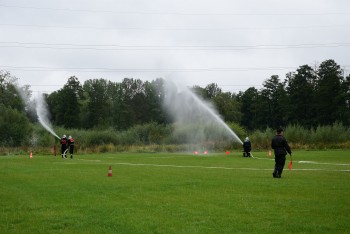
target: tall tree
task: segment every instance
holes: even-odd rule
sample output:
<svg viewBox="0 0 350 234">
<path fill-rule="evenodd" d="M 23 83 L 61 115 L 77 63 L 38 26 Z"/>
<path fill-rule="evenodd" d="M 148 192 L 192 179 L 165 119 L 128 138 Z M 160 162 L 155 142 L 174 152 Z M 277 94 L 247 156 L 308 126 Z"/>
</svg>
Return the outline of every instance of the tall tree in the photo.
<svg viewBox="0 0 350 234">
<path fill-rule="evenodd" d="M 222 93 L 221 87 L 220 89 L 216 83 L 212 83 L 210 84 L 205 87 L 206 95 L 207 98 L 211 99 L 215 98 L 218 95 Z"/>
<path fill-rule="evenodd" d="M 233 122 L 238 123 L 241 121 L 242 115 L 240 110 L 241 106 L 239 102 L 237 101 L 236 96 L 232 94 L 229 92 L 226 92 L 222 93 L 218 93 L 213 99 L 214 104 L 219 113 L 223 118 L 226 122 Z"/>
<path fill-rule="evenodd" d="M 65 113 L 64 117 L 65 121 L 65 127 L 70 128 L 75 128 L 80 127 L 80 106 L 79 102 L 82 96 L 82 87 L 77 77 L 73 76 L 68 79 L 68 80 L 66 84 L 64 85 L 63 89 L 65 94 L 66 102 Z"/>
<path fill-rule="evenodd" d="M 166 113 L 164 113 L 163 105 L 165 96 L 165 81 L 161 78 L 159 78 L 154 81 L 151 82 L 151 84 L 153 92 L 154 98 L 153 96 L 154 101 L 153 99 L 154 104 L 152 106 L 155 110 L 154 109 L 154 114 L 158 116 L 158 120 L 155 122 L 162 123 L 168 123 L 168 121 Z"/>
<path fill-rule="evenodd" d="M 342 90 L 341 86 L 343 82 L 342 71 L 339 65 L 333 60 L 327 60 L 321 63 L 317 71 L 317 79 L 316 92 L 317 100 L 316 98 L 317 116 L 317 122 L 322 125 L 330 125 L 337 121 L 341 110 L 345 105 L 345 100 L 343 99 Z"/>
<path fill-rule="evenodd" d="M 144 88 L 142 80 L 130 78 L 125 78 L 122 82 L 123 97 L 124 109 L 122 110 L 124 113 L 124 128 L 128 128 L 134 125 L 135 124 L 141 124 L 140 120 L 143 116 L 141 115 L 148 113 L 144 113 L 145 106 L 143 106 L 144 102 Z"/>
<path fill-rule="evenodd" d="M 206 100 L 209 99 L 208 94 L 206 89 L 201 87 L 197 85 L 196 85 L 192 87 L 191 90 L 194 93 L 201 98 Z"/>
<path fill-rule="evenodd" d="M 57 91 L 50 94 L 47 99 L 47 102 L 55 124 L 63 126 L 67 128 L 78 128 L 81 126 L 80 115 L 80 104 L 79 104 L 82 94 L 82 87 L 78 79 L 74 75 L 68 79 L 67 83 L 63 87 L 63 88 Z"/>
<path fill-rule="evenodd" d="M 110 98 L 111 108 L 111 113 L 112 121 L 111 126 L 117 130 L 121 130 L 125 129 L 125 119 L 126 114 L 124 111 L 126 108 L 126 104 L 124 101 L 124 94 L 123 89 L 121 83 L 119 83 L 109 82 L 108 87 L 108 94 Z"/>
<path fill-rule="evenodd" d="M 247 129 L 252 130 L 258 128 L 257 118 L 258 112 L 257 113 L 258 108 L 257 107 L 258 103 L 259 91 L 255 88 L 253 87 L 249 87 L 245 92 L 238 95 L 238 99 L 241 104 L 241 114 L 242 112 L 241 124 L 247 128 Z"/>
<path fill-rule="evenodd" d="M 24 105 L 25 105 L 20 96 L 15 86 L 18 80 L 19 79 L 13 76 L 8 72 L 2 71 L 0 69 L 0 104 L 2 104 L 7 107 L 10 107 L 16 109 L 21 112 L 25 111 L 24 110 Z"/>
<path fill-rule="evenodd" d="M 85 81 L 83 87 L 84 92 L 83 109 L 84 113 L 82 113 L 84 126 L 87 128 L 91 128 L 96 127 L 102 129 L 107 128 L 111 126 L 112 119 L 111 112 L 111 103 L 108 94 L 108 84 L 109 84 L 107 80 L 100 78 L 102 79 L 94 79 Z"/>
<path fill-rule="evenodd" d="M 289 105 L 288 109 L 289 123 L 299 124 L 305 127 L 309 128 L 316 125 L 315 119 L 316 115 L 315 102 L 315 88 L 316 76 L 315 72 L 309 65 L 304 65 L 299 67 L 295 73 L 287 74 L 287 85 L 286 89 L 289 97 Z"/>
<path fill-rule="evenodd" d="M 153 122 L 160 123 L 165 123 L 165 117 L 163 113 L 161 108 L 162 104 L 162 100 L 163 90 L 162 92 L 163 87 L 159 88 L 160 85 L 162 85 L 161 80 L 149 82 L 147 80 L 144 84 L 145 96 L 145 101 L 147 104 L 147 118 L 144 119 L 145 123 Z"/>
<path fill-rule="evenodd" d="M 25 143 L 31 134 L 31 127 L 28 119 L 25 114 L 24 103 L 21 99 L 19 92 L 16 88 L 17 78 L 12 76 L 9 72 L 0 71 L 0 137 L 1 139 L 0 146 L 19 146 Z"/>
<path fill-rule="evenodd" d="M 287 124 L 287 119 L 286 115 L 288 106 L 287 101 L 287 97 L 285 89 L 284 84 L 280 82 L 279 76 L 273 75 L 270 79 L 266 80 L 263 85 L 264 88 L 260 91 L 260 95 L 259 99 L 260 99 L 259 113 L 261 118 L 260 122 L 261 126 L 269 126 L 275 128 L 279 126 L 283 126 Z"/>
</svg>

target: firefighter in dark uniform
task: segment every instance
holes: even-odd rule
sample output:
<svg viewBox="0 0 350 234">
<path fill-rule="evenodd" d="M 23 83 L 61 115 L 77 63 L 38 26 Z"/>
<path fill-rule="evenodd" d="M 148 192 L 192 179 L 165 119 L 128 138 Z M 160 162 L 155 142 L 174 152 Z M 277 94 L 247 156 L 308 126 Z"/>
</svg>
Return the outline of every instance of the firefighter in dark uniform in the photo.
<svg viewBox="0 0 350 234">
<path fill-rule="evenodd" d="M 62 137 L 60 142 L 61 144 L 61 152 L 62 158 L 65 158 L 66 160 L 67 156 L 66 157 L 67 149 L 67 140 L 66 135 L 62 135 L 64 136 Z"/>
<path fill-rule="evenodd" d="M 73 159 L 74 147 L 74 140 L 70 135 L 68 138 L 68 146 L 70 154 L 70 158 Z"/>
<path fill-rule="evenodd" d="M 251 156 L 250 151 L 251 153 L 251 143 L 249 138 L 247 137 L 246 137 L 244 142 L 243 145 L 243 157 L 249 157 Z"/>
<path fill-rule="evenodd" d="M 283 130 L 282 128 L 278 128 L 276 132 L 276 134 L 273 138 L 271 144 L 272 149 L 274 149 L 275 159 L 275 165 L 273 173 L 273 177 L 276 178 L 281 178 L 281 177 L 285 163 L 287 153 L 289 153 L 292 157 L 292 153 L 289 145 L 286 139 L 283 135 Z"/>
</svg>

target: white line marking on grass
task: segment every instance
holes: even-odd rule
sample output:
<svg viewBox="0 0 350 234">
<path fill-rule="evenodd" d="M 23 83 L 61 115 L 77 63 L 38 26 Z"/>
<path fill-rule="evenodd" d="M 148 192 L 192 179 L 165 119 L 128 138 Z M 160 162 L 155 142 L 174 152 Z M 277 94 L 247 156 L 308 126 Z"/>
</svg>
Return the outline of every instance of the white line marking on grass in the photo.
<svg viewBox="0 0 350 234">
<path fill-rule="evenodd" d="M 329 165 L 344 166 L 350 166 L 350 164 L 343 164 L 327 163 L 321 163 L 313 161 L 296 161 L 299 163 L 304 164 L 302 163 L 307 164 L 314 164 Z"/>
<path fill-rule="evenodd" d="M 192 155 L 186 155 L 184 156 L 158 156 L 154 157 L 156 156 L 149 157 L 147 158 L 158 159 L 167 159 L 174 158 L 187 157 L 187 158 Z M 199 157 L 197 156 L 192 156 L 195 157 Z"/>
<path fill-rule="evenodd" d="M 342 166 L 350 166 L 350 164 L 329 163 L 322 163 L 314 161 L 294 161 L 301 164 L 310 164 L 323 165 L 327 165 Z M 265 160 L 273 160 L 274 162 L 274 159 L 265 158 L 261 158 L 255 157 L 256 159 Z M 285 159 L 288 160 L 288 158 Z"/>
<path fill-rule="evenodd" d="M 184 168 L 190 168 L 209 169 L 213 169 L 234 170 L 241 170 L 262 171 L 269 171 L 274 169 L 254 168 L 241 168 L 219 167 L 213 167 L 199 166 L 187 165 L 189 166 L 184 165 L 180 165 L 160 164 L 152 164 L 132 163 L 122 162 L 120 163 L 107 163 L 110 164 L 120 165 L 135 166 L 142 166 L 163 167 Z M 350 169 L 336 170 L 329 169 L 315 168 L 293 168 L 293 171 L 321 171 L 342 172 L 350 172 Z M 327 165 L 331 165 L 350 166 L 350 164 L 339 164 L 323 163 L 319 163 L 311 161 L 296 161 L 300 163 L 316 164 Z M 60 162 L 54 162 L 54 164 L 77 164 L 77 162 L 67 161 L 64 161 Z M 101 162 L 101 160 L 77 159 L 81 161 L 92 162 Z"/>
<path fill-rule="evenodd" d="M 243 170 L 262 171 L 271 171 L 274 169 L 252 168 L 239 168 L 219 167 L 215 167 L 195 166 L 187 166 L 175 165 L 171 165 L 151 164 L 145 164 L 127 163 L 111 163 L 114 164 L 118 165 L 137 166 L 145 166 L 160 167 L 164 167 L 183 168 L 191 168 L 210 169 L 215 169 L 234 170 Z M 341 170 L 321 169 L 294 169 L 293 167 L 293 171 L 325 171 L 344 172 L 350 172 L 350 170 Z"/>
<path fill-rule="evenodd" d="M 120 165 L 137 166 L 144 166 L 161 167 L 166 167 L 183 168 L 194 168 L 211 169 L 216 169 L 233 170 L 272 170 L 270 169 L 252 168 L 237 168 L 219 167 L 214 167 L 196 166 L 190 166 L 174 165 L 170 165 L 152 164 L 144 164 L 126 163 L 111 163 L 114 164 Z"/>
<path fill-rule="evenodd" d="M 254 157 L 254 159 L 265 160 L 270 160 L 274 161 L 275 159 L 268 158 L 264 158 Z"/>
<path fill-rule="evenodd" d="M 79 159 L 77 160 L 86 161 L 97 162 L 101 162 L 101 160 L 97 160 L 83 159 Z"/>
</svg>

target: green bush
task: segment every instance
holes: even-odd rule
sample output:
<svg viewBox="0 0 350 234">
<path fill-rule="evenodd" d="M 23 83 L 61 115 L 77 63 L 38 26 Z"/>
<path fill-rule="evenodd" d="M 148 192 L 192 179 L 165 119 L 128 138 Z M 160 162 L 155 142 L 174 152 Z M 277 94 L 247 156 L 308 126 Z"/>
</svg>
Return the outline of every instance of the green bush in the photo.
<svg viewBox="0 0 350 234">
<path fill-rule="evenodd" d="M 6 107 L 4 105 L 0 105 L 0 114 L 1 112 L 0 121 L 0 139 L 1 137 L 0 146 L 20 146 L 23 144 L 28 144 L 28 141 L 31 135 L 32 130 L 29 121 L 24 114 L 19 112 L 18 110 Z"/>
<path fill-rule="evenodd" d="M 311 137 L 310 135 L 311 142 L 309 143 L 317 144 L 321 144 L 338 143 L 343 142 L 347 140 L 349 140 L 349 130 L 348 130 L 340 123 L 336 123 L 331 126 L 319 126 L 314 130 L 311 131 Z"/>
<path fill-rule="evenodd" d="M 175 127 L 172 125 L 163 125 L 155 123 L 150 123 L 142 125 L 136 125 L 125 131 L 117 131 L 111 128 L 107 130 L 95 130 L 72 129 L 54 128 L 54 131 L 61 137 L 63 134 L 70 135 L 75 139 L 75 151 L 78 153 L 124 152 L 128 151 L 141 152 L 153 152 L 166 151 L 170 152 L 183 151 L 190 152 L 194 150 L 202 151 L 206 150 L 210 151 L 241 150 L 242 146 L 239 142 L 234 141 L 219 129 L 214 126 L 202 129 L 200 125 L 183 126 L 174 131 Z M 285 135 L 293 150 L 296 149 L 323 149 L 350 148 L 350 131 L 340 123 L 336 123 L 331 126 L 320 126 L 315 129 L 306 129 L 298 125 L 290 125 L 285 128 Z M 12 152 L 19 154 L 38 151 L 44 153 L 51 154 L 55 144 L 59 153 L 60 145 L 59 140 L 44 129 L 40 124 L 29 125 L 32 131 L 26 134 L 22 134 L 23 139 L 20 143 L 21 148 L 17 149 L 13 148 Z M 270 149 L 271 140 L 275 133 L 275 129 L 267 128 L 263 131 L 258 130 L 248 134 L 243 128 L 238 125 L 230 122 L 228 125 L 242 140 L 247 136 L 251 139 L 253 151 L 266 150 Z M 1 142 L 2 149 L 0 153 L 5 154 L 12 151 L 8 146 L 14 146 L 12 139 L 19 135 L 14 135 Z M 8 111 L 6 115 L 13 119 L 21 115 L 14 110 Z M 202 138 L 196 138 L 196 134 L 200 134 Z M 3 129 L 9 128 L 1 128 L 0 131 L 3 135 Z M 14 116 L 7 114 L 11 112 Z M 29 139 L 24 138 L 29 135 Z M 17 122 L 21 123 L 20 118 Z M 13 128 L 17 131 L 19 128 Z M 3 114 L 1 117 L 4 120 Z"/>
<path fill-rule="evenodd" d="M 304 128 L 299 125 L 291 125 L 287 126 L 284 130 L 284 134 L 288 141 L 290 145 L 296 148 L 303 149 L 315 149 L 338 148 L 345 148 L 349 145 L 350 137 L 350 133 L 349 129 L 345 128 L 341 123 L 336 123 L 331 126 L 319 126 L 315 129 L 308 129 Z M 250 138 L 252 142 L 253 149 L 269 149 L 272 137 L 275 135 L 275 130 L 268 128 L 264 131 L 256 131 L 252 133 Z"/>
</svg>

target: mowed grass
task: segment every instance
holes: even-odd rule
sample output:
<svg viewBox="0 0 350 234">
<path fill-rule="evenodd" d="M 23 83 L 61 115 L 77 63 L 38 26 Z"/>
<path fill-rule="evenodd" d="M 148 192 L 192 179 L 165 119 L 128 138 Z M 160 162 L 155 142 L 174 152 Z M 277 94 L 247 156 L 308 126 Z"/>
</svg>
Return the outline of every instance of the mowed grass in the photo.
<svg viewBox="0 0 350 234">
<path fill-rule="evenodd" d="M 0 156 L 0 233 L 282 233 L 350 233 L 350 151 L 296 151 L 293 156 L 293 171 L 288 170 L 287 163 L 281 179 L 272 179 L 273 159 L 264 152 L 254 153 L 255 158 L 243 158 L 239 152 L 229 154 L 221 153 L 202 155 L 170 153 L 142 154 L 119 154 L 75 155 L 75 159 L 63 159 L 59 157 L 34 155 L 32 159 L 27 156 Z M 109 166 L 112 166 L 113 176 L 107 177 Z"/>
</svg>

